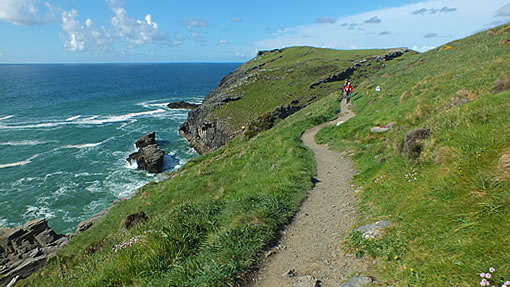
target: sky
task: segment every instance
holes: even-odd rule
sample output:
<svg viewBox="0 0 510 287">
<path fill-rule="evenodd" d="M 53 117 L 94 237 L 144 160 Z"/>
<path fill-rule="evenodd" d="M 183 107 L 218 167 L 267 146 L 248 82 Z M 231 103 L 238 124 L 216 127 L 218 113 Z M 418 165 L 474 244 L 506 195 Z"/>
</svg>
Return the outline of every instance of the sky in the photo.
<svg viewBox="0 0 510 287">
<path fill-rule="evenodd" d="M 254 57 L 258 51 L 302 45 L 338 49 L 360 49 L 405 47 L 421 52 L 510 21 L 510 0 L 421 0 L 359 0 L 355 1 L 333 0 L 306 1 L 268 0 L 247 1 L 237 0 L 185 0 L 0 0 L 0 63 L 62 63 L 135 62 L 244 62 Z"/>
</svg>

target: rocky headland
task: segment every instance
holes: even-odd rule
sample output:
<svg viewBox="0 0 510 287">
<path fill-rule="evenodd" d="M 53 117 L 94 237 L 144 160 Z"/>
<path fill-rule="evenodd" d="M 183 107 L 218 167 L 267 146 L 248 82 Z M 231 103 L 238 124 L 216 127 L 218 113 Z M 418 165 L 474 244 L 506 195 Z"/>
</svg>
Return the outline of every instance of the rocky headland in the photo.
<svg viewBox="0 0 510 287">
<path fill-rule="evenodd" d="M 275 50 L 259 52 L 256 58 L 240 67 L 223 78 L 215 88 L 204 100 L 203 104 L 189 111 L 187 120 L 179 128 L 179 133 L 188 140 L 193 148 L 200 153 L 212 151 L 224 145 L 237 135 L 244 132 L 250 137 L 263 130 L 271 128 L 277 120 L 285 118 L 314 102 L 318 98 L 312 93 L 303 98 L 295 98 L 276 106 L 270 111 L 261 114 L 254 119 L 246 119 L 241 128 L 235 127 L 227 117 L 218 116 L 218 111 L 232 102 L 244 100 L 244 91 L 241 87 L 245 87 L 257 81 L 266 81 L 268 86 L 282 80 L 286 76 L 274 77 L 267 74 L 278 69 L 268 67 L 274 62 L 283 60 L 285 49 L 277 49 Z M 307 84 L 308 89 L 313 90 L 323 84 L 349 79 L 356 72 L 377 63 L 384 66 L 384 62 L 402 56 L 409 49 L 403 48 L 399 49 L 388 50 L 385 54 L 361 59 L 356 59 L 351 66 Z M 290 78 L 294 77 L 293 73 L 295 69 L 289 69 L 278 74 L 286 75 Z M 274 57 L 267 61 L 261 61 L 262 57 Z M 262 63 L 254 65 L 260 61 Z"/>
</svg>

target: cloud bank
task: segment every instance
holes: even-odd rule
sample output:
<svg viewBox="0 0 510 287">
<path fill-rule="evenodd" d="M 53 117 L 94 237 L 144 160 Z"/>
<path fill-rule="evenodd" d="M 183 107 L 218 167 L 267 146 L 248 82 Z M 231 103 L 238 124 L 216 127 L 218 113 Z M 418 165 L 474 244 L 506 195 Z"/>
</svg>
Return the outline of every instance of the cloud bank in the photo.
<svg viewBox="0 0 510 287">
<path fill-rule="evenodd" d="M 496 16 L 503 16 L 510 15 L 510 5 L 507 0 L 486 0 L 482 6 L 479 1 L 471 0 L 424 0 L 424 1 L 399 7 L 387 8 L 361 13 L 336 19 L 335 23 L 324 25 L 324 21 L 317 21 L 313 24 L 290 27 L 284 27 L 283 32 L 276 34 L 272 34 L 266 38 L 258 41 L 254 44 L 258 50 L 264 50 L 294 46 L 313 46 L 337 49 L 361 49 L 407 47 L 422 52 L 444 44 L 449 41 L 465 37 L 480 31 L 480 28 L 490 26 L 497 20 Z"/>
<path fill-rule="evenodd" d="M 147 14 L 143 20 L 131 18 L 123 7 L 125 1 L 109 0 L 107 2 L 113 14 L 110 20 L 111 27 L 95 27 L 93 19 L 87 18 L 83 24 L 79 21 L 78 11 L 74 10 L 66 11 L 62 12 L 62 22 L 61 26 L 64 39 L 64 47 L 71 51 L 80 51 L 93 50 L 101 53 L 111 51 L 116 43 L 126 43 L 129 47 L 133 47 L 148 43 L 157 43 L 167 45 L 177 45 L 181 43 L 179 39 L 171 41 L 166 33 L 159 30 L 159 25 L 153 21 L 151 14 Z"/>
<path fill-rule="evenodd" d="M 48 2 L 45 2 L 43 6 L 38 0 L 0 0 L 0 21 L 8 22 L 17 25 L 34 25 L 45 24 L 53 21 L 56 19 L 55 14 L 55 7 Z"/>
</svg>

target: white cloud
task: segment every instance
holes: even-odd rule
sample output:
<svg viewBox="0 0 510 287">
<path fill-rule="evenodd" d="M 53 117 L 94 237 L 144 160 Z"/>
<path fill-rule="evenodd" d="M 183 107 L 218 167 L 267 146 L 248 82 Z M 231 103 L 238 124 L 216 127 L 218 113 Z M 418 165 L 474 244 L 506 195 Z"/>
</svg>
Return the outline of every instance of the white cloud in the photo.
<svg viewBox="0 0 510 287">
<path fill-rule="evenodd" d="M 195 30 L 193 29 L 207 27 L 209 26 L 208 21 L 203 19 L 197 18 L 190 18 L 192 19 L 185 20 L 181 20 L 180 23 L 184 25 L 185 25 L 186 29 L 190 31 Z"/>
<path fill-rule="evenodd" d="M 381 23 L 382 22 L 381 19 L 380 19 L 376 16 L 374 16 L 364 21 L 364 23 L 375 24 Z"/>
<path fill-rule="evenodd" d="M 332 18 L 328 16 L 322 16 L 318 17 L 315 21 L 315 23 L 325 23 L 334 24 L 336 23 L 336 19 Z"/>
<path fill-rule="evenodd" d="M 125 1 L 117 0 L 106 0 L 114 15 L 110 19 L 111 27 L 107 28 L 103 26 L 96 28 L 92 19 L 87 18 L 82 26 L 79 20 L 79 16 L 77 10 L 64 11 L 62 14 L 62 28 L 64 39 L 64 46 L 71 51 L 77 51 L 94 50 L 100 52 L 105 52 L 113 49 L 113 44 L 120 43 L 126 43 L 128 47 L 132 47 L 148 43 L 158 43 L 168 45 L 178 45 L 182 43 L 182 40 L 171 41 L 166 33 L 160 31 L 157 23 L 153 21 L 151 14 L 147 14 L 142 21 L 129 17 L 127 12 L 122 6 Z"/>
<path fill-rule="evenodd" d="M 496 16 L 504 16 L 502 17 L 510 16 L 510 3 L 509 3 L 504 6 L 500 8 L 496 11 Z"/>
<path fill-rule="evenodd" d="M 225 40 L 219 40 L 218 43 L 218 45 L 225 45 L 229 43 L 229 41 Z"/>
<path fill-rule="evenodd" d="M 438 12 L 443 13 L 455 12 L 458 9 L 456 8 L 450 8 L 445 6 L 441 8 L 429 8 L 431 9 L 426 8 L 422 8 L 411 12 L 412 15 L 432 15 L 438 13 Z"/>
<path fill-rule="evenodd" d="M 337 19 L 335 24 L 326 25 L 318 23 L 289 27 L 285 27 L 281 33 L 271 35 L 256 42 L 255 45 L 258 50 L 266 50 L 301 45 L 343 49 L 389 48 L 398 47 L 416 47 L 417 50 L 422 51 L 439 46 L 449 41 L 465 37 L 486 28 L 486 24 L 493 22 L 498 8 L 507 4 L 509 0 L 488 0 L 482 5 L 476 0 L 425 0 L 418 3 L 397 7 L 380 9 L 344 17 Z M 412 13 L 421 9 L 428 11 L 436 8 L 437 12 L 426 17 L 419 17 Z M 431 31 L 438 31 L 437 35 L 432 35 Z M 379 35 L 385 37 L 373 37 Z"/>
<path fill-rule="evenodd" d="M 35 25 L 48 23 L 56 19 L 55 14 L 56 8 L 48 2 L 45 2 L 42 6 L 39 0 L 0 0 L 0 21 L 8 22 L 17 25 Z"/>
</svg>

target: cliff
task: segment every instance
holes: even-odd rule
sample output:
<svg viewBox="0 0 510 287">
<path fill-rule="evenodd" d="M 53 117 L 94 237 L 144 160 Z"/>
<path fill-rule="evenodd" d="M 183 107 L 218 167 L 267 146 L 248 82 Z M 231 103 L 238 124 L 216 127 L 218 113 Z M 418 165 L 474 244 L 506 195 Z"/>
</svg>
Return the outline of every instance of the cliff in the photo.
<svg viewBox="0 0 510 287">
<path fill-rule="evenodd" d="M 384 62 L 402 56 L 408 49 L 351 51 L 338 51 L 306 47 L 295 47 L 291 48 L 259 52 L 257 56 L 223 78 L 216 87 L 205 99 L 201 106 L 189 112 L 187 121 L 180 126 L 179 133 L 188 140 L 193 147 L 200 153 L 212 151 L 225 144 L 238 134 L 246 132 L 251 137 L 261 131 L 272 127 L 277 120 L 285 118 L 315 101 L 334 90 L 329 83 L 346 80 L 347 78 L 354 80 L 369 71 L 376 70 L 384 66 Z M 327 90 L 318 91 L 319 87 Z"/>
</svg>

